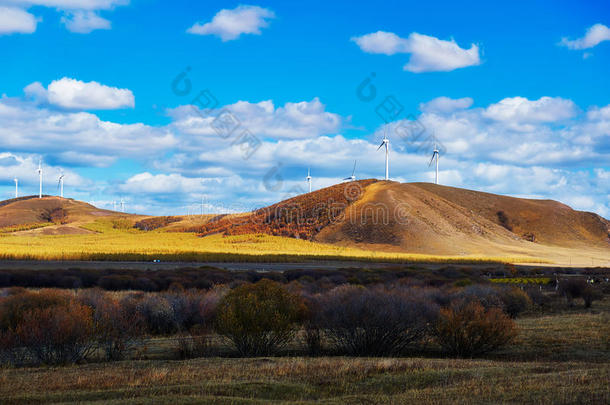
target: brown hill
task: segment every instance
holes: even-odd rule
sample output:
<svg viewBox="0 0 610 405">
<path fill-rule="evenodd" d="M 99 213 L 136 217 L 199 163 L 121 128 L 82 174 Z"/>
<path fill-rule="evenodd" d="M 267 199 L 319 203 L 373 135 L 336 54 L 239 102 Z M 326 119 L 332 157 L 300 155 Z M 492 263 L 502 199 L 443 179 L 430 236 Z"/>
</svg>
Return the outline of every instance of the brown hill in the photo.
<svg viewBox="0 0 610 405">
<path fill-rule="evenodd" d="M 277 235 L 295 237 L 368 249 L 444 255 L 529 256 L 554 259 L 560 256 L 562 261 L 576 260 L 602 263 L 610 261 L 610 222 L 596 214 L 578 211 L 556 201 L 516 198 L 426 183 L 399 183 L 388 181 L 363 180 L 356 182 L 344 183 L 293 198 L 255 212 L 235 217 L 221 217 L 195 229 L 204 235 L 220 232 L 230 234 L 259 232 Z"/>
<path fill-rule="evenodd" d="M 29 196 L 0 202 L 0 229 L 24 228 L 48 225 L 43 228 L 33 230 L 28 232 L 38 234 L 71 234 L 86 233 L 89 232 L 79 227 L 79 225 L 93 221 L 98 218 L 109 217 L 121 217 L 130 215 L 97 208 L 87 203 L 65 198 L 53 196 L 45 196 L 41 199 L 36 196 Z"/>
</svg>

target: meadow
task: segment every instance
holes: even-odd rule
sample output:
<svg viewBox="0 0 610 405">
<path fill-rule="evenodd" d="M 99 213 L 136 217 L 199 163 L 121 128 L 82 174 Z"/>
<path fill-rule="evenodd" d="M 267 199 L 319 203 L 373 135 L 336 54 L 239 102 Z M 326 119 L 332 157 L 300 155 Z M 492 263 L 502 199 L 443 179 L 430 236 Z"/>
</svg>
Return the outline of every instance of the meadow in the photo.
<svg viewBox="0 0 610 405">
<path fill-rule="evenodd" d="M 169 232 L 161 230 L 143 231 L 133 228 L 133 224 L 126 220 L 100 220 L 79 226 L 90 233 L 75 235 L 64 235 L 0 234 L 0 260 L 138 261 L 150 261 L 154 260 L 190 262 L 244 262 L 296 262 L 310 260 L 337 260 L 380 261 L 396 263 L 415 262 L 460 263 L 516 263 L 520 262 L 537 263 L 545 263 L 546 261 L 525 256 L 505 257 L 491 257 L 483 255 L 453 256 L 440 256 L 367 250 L 333 244 L 318 243 L 300 239 L 262 234 L 232 235 L 226 236 L 215 234 L 201 237 L 194 233 L 176 232 Z"/>
<path fill-rule="evenodd" d="M 515 342 L 498 353 L 477 359 L 435 358 L 434 349 L 407 357 L 354 358 L 341 356 L 307 357 L 298 354 L 279 357 L 242 358 L 210 357 L 177 361 L 173 342 L 165 338 L 148 340 L 149 352 L 139 359 L 108 363 L 81 364 L 69 367 L 0 368 L 0 396 L 5 404 L 21 404 L 49 402 L 168 404 L 187 403 L 244 404 L 283 403 L 299 404 L 316 403 L 336 404 L 377 403 L 471 404 L 478 403 L 563 404 L 606 404 L 610 399 L 610 348 L 608 338 L 608 316 L 610 303 L 607 298 L 590 311 L 579 308 L 550 315 L 530 314 L 516 320 L 521 333 Z"/>
</svg>

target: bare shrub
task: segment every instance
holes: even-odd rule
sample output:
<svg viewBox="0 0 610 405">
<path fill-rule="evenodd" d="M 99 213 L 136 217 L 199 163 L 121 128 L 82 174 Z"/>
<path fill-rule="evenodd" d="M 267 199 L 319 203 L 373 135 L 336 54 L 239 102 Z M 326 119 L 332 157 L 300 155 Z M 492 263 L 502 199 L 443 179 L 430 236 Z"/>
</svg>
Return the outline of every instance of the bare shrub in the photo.
<svg viewBox="0 0 610 405">
<path fill-rule="evenodd" d="M 569 306 L 573 306 L 573 300 L 577 298 L 582 298 L 584 303 L 585 308 L 591 308 L 593 301 L 599 300 L 603 298 L 603 294 L 584 279 L 581 278 L 575 279 L 560 280 L 559 285 L 559 293 L 565 297 Z"/>
<path fill-rule="evenodd" d="M 143 317 L 139 312 L 130 310 L 108 294 L 100 290 L 87 290 L 79 294 L 79 300 L 93 309 L 93 316 L 96 332 L 95 338 L 98 343 L 99 347 L 104 353 L 107 360 L 121 360 L 125 358 L 127 352 L 138 345 L 145 329 L 145 323 Z"/>
<path fill-rule="evenodd" d="M 512 318 L 516 318 L 519 314 L 527 310 L 532 304 L 531 300 L 527 293 L 520 289 L 515 287 L 507 287 L 500 291 L 500 297 L 503 303 L 503 307 L 504 311 Z"/>
<path fill-rule="evenodd" d="M 189 359 L 209 356 L 212 353 L 211 348 L 210 339 L 204 328 L 195 327 L 190 333 L 180 334 L 176 339 L 176 350 L 178 358 L 183 359 Z"/>
<path fill-rule="evenodd" d="M 234 289 L 221 299 L 219 303 L 216 318 L 216 330 L 231 341 L 242 355 L 248 356 L 267 355 L 275 353 L 278 349 L 284 346 L 293 338 L 298 321 L 302 318 L 304 307 L 300 298 L 284 289 L 279 283 L 269 280 L 262 280 L 255 284 L 244 284 Z"/>
<path fill-rule="evenodd" d="M 414 289 L 368 289 L 352 286 L 341 286 L 319 296 L 315 311 L 312 315 L 312 322 L 323 330 L 330 340 L 340 352 L 351 355 L 387 355 L 403 352 L 407 346 L 425 335 L 438 311 L 438 306 L 429 300 L 424 298 Z"/>
<path fill-rule="evenodd" d="M 483 354 L 495 350 L 508 343 L 517 335 L 517 329 L 515 323 L 498 308 L 485 309 L 479 302 L 464 302 L 455 304 L 448 308 L 441 309 L 434 331 L 439 344 L 450 354 L 462 357 L 470 357 Z"/>
<path fill-rule="evenodd" d="M 41 309 L 36 309 L 26 312 L 15 330 L 15 334 L 20 345 L 24 347 L 34 359 L 41 363 L 48 364 L 63 364 L 80 362 L 88 357 L 95 349 L 94 337 L 95 333 L 91 307 L 72 301 L 68 306 L 58 306 Z"/>
<path fill-rule="evenodd" d="M 139 301 L 136 307 L 137 311 L 141 314 L 145 321 L 148 330 L 151 334 L 160 335 L 169 335 L 175 333 L 181 328 L 176 318 L 176 314 L 170 302 L 164 297 L 157 294 L 148 294 L 140 301 Z"/>
</svg>

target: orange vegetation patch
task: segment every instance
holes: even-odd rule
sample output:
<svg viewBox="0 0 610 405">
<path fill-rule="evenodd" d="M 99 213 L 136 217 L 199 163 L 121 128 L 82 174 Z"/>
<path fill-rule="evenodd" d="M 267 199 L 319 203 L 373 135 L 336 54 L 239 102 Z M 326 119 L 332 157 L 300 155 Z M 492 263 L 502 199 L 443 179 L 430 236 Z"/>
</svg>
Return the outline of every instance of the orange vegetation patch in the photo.
<svg viewBox="0 0 610 405">
<path fill-rule="evenodd" d="M 223 233 L 227 235 L 253 234 L 262 233 L 277 236 L 285 236 L 311 240 L 324 228 L 330 224 L 341 220 L 345 214 L 345 210 L 352 204 L 363 196 L 367 187 L 377 181 L 370 179 L 339 184 L 289 199 L 265 208 L 259 209 L 247 215 L 222 216 L 203 225 L 189 230 L 197 232 L 204 236 L 217 233 Z"/>
</svg>

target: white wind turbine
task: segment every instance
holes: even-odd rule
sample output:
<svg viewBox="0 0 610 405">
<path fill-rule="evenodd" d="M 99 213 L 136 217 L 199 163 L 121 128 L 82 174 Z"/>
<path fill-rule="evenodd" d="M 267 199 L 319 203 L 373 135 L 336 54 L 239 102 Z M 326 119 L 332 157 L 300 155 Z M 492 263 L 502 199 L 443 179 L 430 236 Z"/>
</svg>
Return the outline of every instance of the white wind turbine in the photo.
<svg viewBox="0 0 610 405">
<path fill-rule="evenodd" d="M 116 213 L 117 209 L 117 204 L 116 200 L 114 200 L 112 201 L 113 207 L 113 211 L 115 211 Z"/>
<path fill-rule="evenodd" d="M 58 181 L 58 187 L 60 190 L 60 197 L 63 198 L 64 196 L 64 179 L 65 175 L 62 169 Z"/>
<path fill-rule="evenodd" d="M 121 212 L 125 213 L 125 203 L 123 198 L 121 198 L 120 203 L 120 208 Z"/>
<path fill-rule="evenodd" d="M 378 150 L 385 145 L 385 180 L 389 180 L 389 140 L 386 135 L 386 129 L 384 126 L 384 137 L 381 144 L 380 145 L 377 150 Z"/>
<path fill-rule="evenodd" d="M 306 178 L 307 184 L 308 182 L 309 189 L 309 193 L 313 192 L 312 191 L 312 178 L 310 174 L 310 168 L 308 168 L 308 174 Z"/>
<path fill-rule="evenodd" d="M 429 168 L 433 161 L 435 161 L 435 170 L 436 168 L 435 175 L 435 184 L 438 184 L 439 172 L 439 161 L 440 153 L 438 149 L 436 143 L 435 145 L 432 157 L 428 166 Z"/>
<path fill-rule="evenodd" d="M 18 188 L 18 178 L 15 177 L 14 179 L 15 185 L 15 198 L 18 198 L 19 197 Z"/>
<path fill-rule="evenodd" d="M 42 162 L 40 158 L 39 162 L 39 166 L 37 170 L 37 171 L 39 175 L 39 198 L 42 198 L 43 179 L 43 177 Z"/>
<path fill-rule="evenodd" d="M 355 173 L 356 165 L 357 161 L 355 159 L 353 170 L 351 176 L 345 178 L 342 180 L 347 180 L 354 181 L 356 180 Z"/>
</svg>

